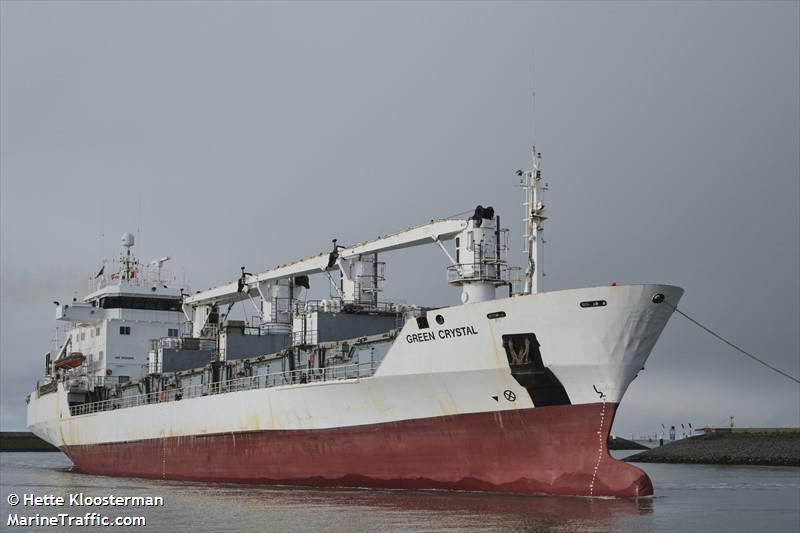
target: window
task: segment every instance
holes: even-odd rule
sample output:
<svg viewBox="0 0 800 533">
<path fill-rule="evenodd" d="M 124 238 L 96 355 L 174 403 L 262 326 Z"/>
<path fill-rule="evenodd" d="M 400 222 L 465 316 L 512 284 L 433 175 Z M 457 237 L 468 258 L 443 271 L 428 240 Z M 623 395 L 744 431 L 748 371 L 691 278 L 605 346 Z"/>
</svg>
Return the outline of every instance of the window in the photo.
<svg viewBox="0 0 800 533">
<path fill-rule="evenodd" d="M 100 306 L 105 309 L 115 309 L 119 308 L 128 309 L 152 310 L 163 311 L 181 311 L 181 300 L 177 298 L 133 297 L 125 296 L 107 296 L 100 299 Z"/>
<path fill-rule="evenodd" d="M 131 330 L 130 326 L 120 326 L 119 331 L 121 336 L 122 335 L 130 335 L 131 331 Z"/>
<path fill-rule="evenodd" d="M 102 362 L 104 355 L 104 350 L 103 352 L 102 350 L 98 352 L 98 362 Z"/>
<path fill-rule="evenodd" d="M 169 328 L 168 331 L 168 337 L 178 337 L 179 335 L 179 330 L 176 328 Z"/>
<path fill-rule="evenodd" d="M 81 341 L 85 340 L 85 332 L 81 332 L 80 335 L 80 339 Z"/>
<path fill-rule="evenodd" d="M 100 328 L 98 325 L 95 329 L 95 334 L 96 336 L 100 336 Z"/>
</svg>

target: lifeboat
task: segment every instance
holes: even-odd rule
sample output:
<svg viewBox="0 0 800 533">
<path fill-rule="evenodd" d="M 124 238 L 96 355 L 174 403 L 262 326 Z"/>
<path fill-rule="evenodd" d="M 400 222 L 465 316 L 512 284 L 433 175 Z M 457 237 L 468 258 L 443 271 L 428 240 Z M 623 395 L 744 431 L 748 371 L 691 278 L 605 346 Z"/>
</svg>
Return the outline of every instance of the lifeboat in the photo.
<svg viewBox="0 0 800 533">
<path fill-rule="evenodd" d="M 68 369 L 75 368 L 83 364 L 85 360 L 85 356 L 80 352 L 70 352 L 67 356 L 61 359 L 57 360 L 54 364 L 56 369 Z"/>
</svg>

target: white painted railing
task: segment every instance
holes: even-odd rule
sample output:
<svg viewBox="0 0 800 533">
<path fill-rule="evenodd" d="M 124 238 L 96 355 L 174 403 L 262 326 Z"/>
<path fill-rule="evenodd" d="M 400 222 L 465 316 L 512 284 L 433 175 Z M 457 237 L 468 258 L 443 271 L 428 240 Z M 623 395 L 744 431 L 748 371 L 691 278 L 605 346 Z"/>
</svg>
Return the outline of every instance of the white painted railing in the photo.
<svg viewBox="0 0 800 533">
<path fill-rule="evenodd" d="M 243 377 L 220 382 L 170 388 L 160 391 L 133 396 L 117 398 L 71 406 L 70 411 L 72 416 L 77 416 L 132 407 L 184 400 L 211 395 L 272 387 L 338 380 L 356 379 L 372 376 L 378 366 L 378 362 L 365 362 L 356 364 L 335 366 L 318 369 L 306 369 Z"/>
</svg>

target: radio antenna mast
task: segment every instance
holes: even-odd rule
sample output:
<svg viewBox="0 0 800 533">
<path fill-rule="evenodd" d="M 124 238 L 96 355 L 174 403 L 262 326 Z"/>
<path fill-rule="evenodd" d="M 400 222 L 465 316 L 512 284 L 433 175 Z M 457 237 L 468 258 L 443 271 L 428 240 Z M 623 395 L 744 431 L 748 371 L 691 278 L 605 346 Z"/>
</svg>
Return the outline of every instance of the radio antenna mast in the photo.
<svg viewBox="0 0 800 533">
<path fill-rule="evenodd" d="M 541 182 L 542 177 L 540 168 L 541 162 L 541 153 L 536 150 L 536 142 L 535 63 L 535 45 L 531 42 L 532 62 L 531 94 L 532 98 L 532 145 L 531 149 L 532 163 L 532 169 L 525 171 L 520 170 L 516 172 L 521 178 L 522 186 L 524 190 L 524 249 L 527 259 L 524 294 L 535 294 L 543 290 L 543 280 L 544 274 L 542 266 L 543 246 L 543 223 L 546 218 L 544 214 L 543 191 L 547 189 L 546 183 L 543 188 Z"/>
<path fill-rule="evenodd" d="M 522 186 L 524 190 L 524 200 L 523 204 L 525 212 L 524 249 L 527 257 L 527 261 L 524 294 L 535 294 L 543 290 L 542 249 L 543 240 L 542 236 L 544 219 L 548 218 L 544 214 L 544 204 L 542 200 L 542 194 L 543 190 L 541 182 L 542 177 L 540 168 L 541 160 L 541 154 L 534 145 L 531 149 L 532 157 L 532 168 L 526 171 L 518 170 L 517 174 L 522 178 Z"/>
</svg>

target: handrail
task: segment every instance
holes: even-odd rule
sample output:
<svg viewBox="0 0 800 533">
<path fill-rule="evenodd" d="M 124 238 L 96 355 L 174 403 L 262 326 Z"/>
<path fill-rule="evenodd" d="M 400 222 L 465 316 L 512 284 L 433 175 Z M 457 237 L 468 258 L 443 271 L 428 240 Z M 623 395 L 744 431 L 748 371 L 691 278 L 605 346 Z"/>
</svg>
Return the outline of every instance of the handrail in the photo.
<svg viewBox="0 0 800 533">
<path fill-rule="evenodd" d="M 496 282 L 505 282 L 510 281 L 510 275 L 514 267 L 509 267 L 504 261 L 491 258 L 481 262 L 465 263 L 447 266 L 447 280 L 449 283 L 456 282 L 477 281 Z"/>
<path fill-rule="evenodd" d="M 334 366 L 316 369 L 306 369 L 242 377 L 219 382 L 177 387 L 140 395 L 112 399 L 70 406 L 70 415 L 78 416 L 125 408 L 169 402 L 231 392 L 235 392 L 280 386 L 339 380 L 355 379 L 372 376 L 378 366 L 378 362 L 365 362 L 355 364 Z"/>
</svg>

